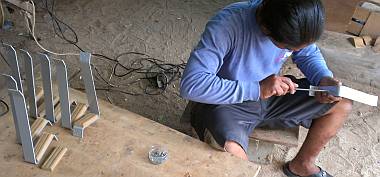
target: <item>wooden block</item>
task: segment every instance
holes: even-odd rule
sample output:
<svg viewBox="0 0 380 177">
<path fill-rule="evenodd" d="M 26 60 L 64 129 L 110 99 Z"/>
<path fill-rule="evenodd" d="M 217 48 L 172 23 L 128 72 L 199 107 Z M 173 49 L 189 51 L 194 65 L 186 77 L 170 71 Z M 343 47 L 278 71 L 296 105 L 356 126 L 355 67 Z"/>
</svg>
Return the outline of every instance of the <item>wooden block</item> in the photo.
<svg viewBox="0 0 380 177">
<path fill-rule="evenodd" d="M 339 89 L 339 96 L 345 98 L 355 101 L 372 106 L 375 106 L 376 108 L 378 101 L 378 96 L 368 94 L 345 86 L 340 86 Z"/>
<path fill-rule="evenodd" d="M 365 46 L 364 41 L 362 37 L 352 37 L 348 39 L 352 42 L 351 43 L 356 47 L 354 48 L 364 48 Z"/>
<path fill-rule="evenodd" d="M 374 41 L 372 37 L 367 35 L 363 36 L 362 35 L 363 40 L 365 44 L 365 45 L 369 46 L 373 45 L 373 41 Z"/>
<path fill-rule="evenodd" d="M 352 17 L 354 19 L 358 20 L 362 22 L 366 22 L 368 18 L 369 17 L 371 12 L 368 10 L 364 8 L 360 7 L 356 7 L 355 11 Z"/>
<path fill-rule="evenodd" d="M 36 103 L 40 103 L 41 103 L 43 96 L 44 93 L 42 88 L 41 87 L 37 87 L 36 90 L 36 99 L 35 97 Z M 36 105 L 40 106 L 38 104 Z"/>
<path fill-rule="evenodd" d="M 39 162 L 42 158 L 48 147 L 51 143 L 54 137 L 54 135 L 49 133 L 43 133 L 42 135 L 37 142 L 35 146 L 35 153 L 37 162 Z"/>
<path fill-rule="evenodd" d="M 67 150 L 67 148 L 61 146 L 57 146 L 59 147 L 56 147 L 47 159 L 43 164 L 41 167 L 42 169 L 46 170 L 53 171 L 60 161 L 66 152 Z"/>
<path fill-rule="evenodd" d="M 289 129 L 270 129 L 256 128 L 252 134 L 250 136 L 251 140 L 252 139 L 269 142 L 270 143 L 284 145 L 290 147 L 296 147 L 298 146 L 299 132 L 299 127 L 295 128 Z"/>
<path fill-rule="evenodd" d="M 45 106 L 45 102 L 43 102 L 40 106 L 39 105 L 37 109 L 38 113 L 39 118 L 40 117 L 44 117 L 46 114 Z M 59 103 L 59 97 L 53 97 L 53 107 Z"/>
<path fill-rule="evenodd" d="M 257 141 L 249 141 L 249 146 L 247 154 L 249 161 L 259 164 L 267 165 L 272 163 L 273 157 L 274 144 L 263 141 L 255 140 Z"/>
<path fill-rule="evenodd" d="M 380 35 L 380 13 L 378 13 L 372 12 L 367 21 L 365 25 L 362 30 L 360 35 L 369 35 L 373 37 L 376 37 Z"/>
<path fill-rule="evenodd" d="M 378 37 L 377 38 L 375 42 L 374 41 L 374 46 L 376 46 L 380 45 L 380 36 Z"/>
<path fill-rule="evenodd" d="M 350 21 L 348 25 L 347 30 L 348 32 L 353 34 L 355 35 L 359 35 L 361 33 L 363 26 L 362 24 L 352 21 Z"/>
<path fill-rule="evenodd" d="M 375 46 L 372 48 L 375 53 L 380 53 L 380 45 L 376 45 L 378 46 Z"/>
<path fill-rule="evenodd" d="M 54 116 L 57 122 L 58 121 L 61 119 L 61 103 L 58 103 L 55 107 L 54 112 Z"/>
<path fill-rule="evenodd" d="M 43 118 L 39 117 L 33 122 L 33 123 L 31 127 L 31 134 L 33 138 L 34 139 L 38 137 L 38 136 L 42 131 L 49 121 Z"/>
<path fill-rule="evenodd" d="M 78 103 L 75 108 L 73 112 L 72 113 L 72 121 L 74 122 L 80 118 L 84 115 L 88 107 L 88 105 L 82 103 Z"/>
<path fill-rule="evenodd" d="M 74 125 L 75 125 L 85 128 L 92 124 L 93 123 L 99 118 L 98 115 L 92 113 L 88 113 L 90 114 L 87 114 L 83 116 L 78 120 L 75 123 L 74 121 Z"/>
</svg>

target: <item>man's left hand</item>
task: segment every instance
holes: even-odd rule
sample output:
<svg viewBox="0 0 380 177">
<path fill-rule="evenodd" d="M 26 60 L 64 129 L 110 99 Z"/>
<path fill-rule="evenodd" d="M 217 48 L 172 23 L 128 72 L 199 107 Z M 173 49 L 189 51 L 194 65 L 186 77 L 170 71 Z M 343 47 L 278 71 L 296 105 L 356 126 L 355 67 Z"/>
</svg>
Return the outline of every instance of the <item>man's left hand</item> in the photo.
<svg viewBox="0 0 380 177">
<path fill-rule="evenodd" d="M 342 100 L 342 98 L 340 97 L 336 97 L 332 95 L 331 95 L 327 92 L 316 92 L 315 96 L 317 100 L 321 103 L 332 103 L 337 102 Z M 325 77 L 320 80 L 319 86 L 338 86 L 342 85 L 342 83 L 336 79 L 331 77 Z"/>
</svg>

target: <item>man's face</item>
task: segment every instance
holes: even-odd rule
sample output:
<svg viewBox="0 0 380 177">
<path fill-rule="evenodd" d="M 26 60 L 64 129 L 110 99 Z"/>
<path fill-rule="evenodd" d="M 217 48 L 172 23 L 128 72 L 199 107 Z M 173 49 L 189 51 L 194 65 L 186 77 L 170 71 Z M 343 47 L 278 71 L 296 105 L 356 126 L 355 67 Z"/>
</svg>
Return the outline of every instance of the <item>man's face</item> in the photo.
<svg viewBox="0 0 380 177">
<path fill-rule="evenodd" d="M 272 43 L 278 47 L 278 48 L 285 49 L 292 51 L 298 51 L 308 46 L 310 44 L 304 44 L 300 46 L 296 47 L 291 47 L 283 43 L 280 43 L 275 41 L 271 38 Z"/>
<path fill-rule="evenodd" d="M 286 49 L 292 51 L 298 51 L 304 48 L 310 44 L 304 44 L 300 46 L 294 47 L 292 47 L 284 43 L 282 43 L 275 41 L 271 36 L 270 38 L 269 31 L 263 26 L 260 27 L 263 33 L 269 37 L 273 44 L 277 47 L 282 49 Z"/>
</svg>

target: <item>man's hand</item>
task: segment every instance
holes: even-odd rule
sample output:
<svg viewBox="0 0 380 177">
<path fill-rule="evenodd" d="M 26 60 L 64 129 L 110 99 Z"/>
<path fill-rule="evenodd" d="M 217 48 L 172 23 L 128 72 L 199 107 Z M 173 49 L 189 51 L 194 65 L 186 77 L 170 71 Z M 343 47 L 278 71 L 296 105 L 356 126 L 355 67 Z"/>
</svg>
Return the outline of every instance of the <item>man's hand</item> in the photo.
<svg viewBox="0 0 380 177">
<path fill-rule="evenodd" d="M 342 100 L 342 98 L 340 97 L 335 97 L 331 95 L 326 92 L 316 92 L 315 94 L 315 98 L 321 103 L 331 103 L 336 102 Z M 320 80 L 319 86 L 339 86 L 343 84 L 339 81 L 333 78 L 329 77 L 325 77 Z"/>
<path fill-rule="evenodd" d="M 295 89 L 299 86 L 291 80 L 291 79 L 287 77 L 283 77 L 274 75 L 272 75 L 259 82 L 261 83 L 260 84 L 260 98 L 262 99 L 266 99 L 272 96 L 279 96 L 286 95 L 289 91 L 292 95 L 293 94 L 297 91 Z"/>
</svg>

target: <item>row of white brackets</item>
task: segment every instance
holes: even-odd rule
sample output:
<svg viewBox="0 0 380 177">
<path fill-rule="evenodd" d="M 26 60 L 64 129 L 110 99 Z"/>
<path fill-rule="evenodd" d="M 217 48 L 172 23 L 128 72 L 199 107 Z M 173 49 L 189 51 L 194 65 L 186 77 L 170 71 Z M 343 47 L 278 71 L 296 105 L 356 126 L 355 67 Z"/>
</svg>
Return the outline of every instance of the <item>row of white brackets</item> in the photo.
<svg viewBox="0 0 380 177">
<path fill-rule="evenodd" d="M 33 138 L 31 134 L 31 129 L 29 121 L 29 117 L 37 117 L 37 109 L 35 97 L 35 90 L 33 64 L 33 60 L 30 54 L 24 50 L 20 50 L 20 58 L 24 61 L 25 73 L 25 81 L 27 88 L 29 104 L 27 105 L 24 96 L 21 78 L 21 74 L 19 64 L 19 59 L 15 48 L 7 44 L 3 44 L 5 51 L 5 57 L 11 69 L 11 75 L 1 74 L 8 82 L 8 90 L 10 98 L 16 133 L 17 142 L 22 144 L 22 147 L 25 161 L 36 164 L 40 163 L 36 159 L 35 149 L 33 143 Z M 68 128 L 73 130 L 73 135 L 76 136 L 76 132 L 72 127 L 67 74 L 67 70 L 64 61 L 55 59 L 53 59 L 54 64 L 56 65 L 58 90 L 60 99 L 62 127 Z M 46 111 L 46 118 L 51 123 L 55 123 L 53 97 L 51 75 L 51 61 L 47 55 L 43 54 L 38 54 L 38 58 L 41 65 L 41 71 L 43 86 L 45 107 Z M 87 53 L 82 53 L 80 58 L 82 69 L 82 77 L 85 83 L 85 87 L 90 108 L 89 111 L 99 116 L 99 111 L 95 89 L 92 74 L 90 63 L 91 55 Z M 80 136 L 81 138 L 83 135 L 83 130 Z M 29 108 L 29 115 L 28 111 L 27 107 Z"/>
</svg>

